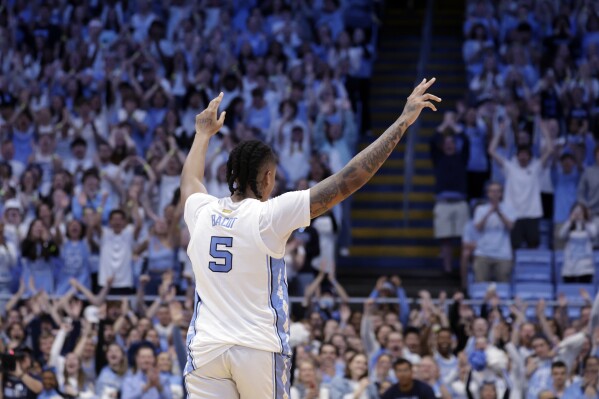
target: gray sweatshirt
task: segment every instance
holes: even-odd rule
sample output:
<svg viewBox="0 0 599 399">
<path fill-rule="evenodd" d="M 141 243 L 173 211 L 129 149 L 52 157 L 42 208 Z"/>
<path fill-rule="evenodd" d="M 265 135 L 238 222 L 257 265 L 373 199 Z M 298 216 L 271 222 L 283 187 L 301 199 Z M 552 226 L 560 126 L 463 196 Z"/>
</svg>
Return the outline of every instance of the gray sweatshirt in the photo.
<svg viewBox="0 0 599 399">
<path fill-rule="evenodd" d="M 583 203 L 589 208 L 592 215 L 599 216 L 599 165 L 594 165 L 585 169 L 580 180 L 578 188 L 578 200 Z"/>
</svg>

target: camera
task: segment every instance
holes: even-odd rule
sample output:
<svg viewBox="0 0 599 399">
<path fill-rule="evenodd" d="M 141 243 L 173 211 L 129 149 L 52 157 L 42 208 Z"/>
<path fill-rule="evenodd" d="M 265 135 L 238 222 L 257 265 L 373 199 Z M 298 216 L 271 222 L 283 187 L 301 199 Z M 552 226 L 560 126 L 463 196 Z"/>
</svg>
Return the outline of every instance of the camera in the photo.
<svg viewBox="0 0 599 399">
<path fill-rule="evenodd" d="M 17 355 L 13 354 L 4 353 L 0 355 L 0 372 L 2 373 L 10 371 L 14 371 L 16 369 Z"/>
</svg>

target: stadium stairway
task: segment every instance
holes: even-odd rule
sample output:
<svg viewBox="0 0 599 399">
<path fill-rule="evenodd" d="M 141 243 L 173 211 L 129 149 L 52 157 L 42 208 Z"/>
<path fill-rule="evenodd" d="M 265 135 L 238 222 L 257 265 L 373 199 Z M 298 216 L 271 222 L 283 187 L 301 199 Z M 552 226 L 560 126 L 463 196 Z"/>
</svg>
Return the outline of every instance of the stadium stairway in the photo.
<svg viewBox="0 0 599 399">
<path fill-rule="evenodd" d="M 463 97 L 465 82 L 461 53 L 462 37 L 460 33 L 464 14 L 464 1 L 453 2 L 449 5 L 437 0 L 433 10 L 433 27 L 430 53 L 423 78 L 438 77 L 433 92 L 444 100 L 437 113 L 425 111 L 421 117 L 421 125 L 415 141 L 413 172 L 408 200 L 409 206 L 407 216 L 403 213 L 404 190 L 404 159 L 407 141 L 405 137 L 375 177 L 361 190 L 352 197 L 352 244 L 349 257 L 340 258 L 338 271 L 341 282 L 355 295 L 367 295 L 379 275 L 399 274 L 411 295 L 424 288 L 434 291 L 442 289 L 452 291 L 459 286 L 458 280 L 444 278 L 441 269 L 438 246 L 433 238 L 432 213 L 434 202 L 434 176 L 429 154 L 428 142 L 436 126 L 441 122 L 444 109 L 453 109 L 457 100 Z M 399 115 L 407 97 L 414 86 L 420 56 L 422 26 L 424 22 L 426 1 L 416 1 L 411 9 L 402 6 L 402 2 L 389 1 L 384 14 L 377 59 L 372 80 L 371 98 L 373 129 L 374 136 L 380 135 Z M 364 137 L 359 149 L 365 148 L 374 137 Z"/>
</svg>

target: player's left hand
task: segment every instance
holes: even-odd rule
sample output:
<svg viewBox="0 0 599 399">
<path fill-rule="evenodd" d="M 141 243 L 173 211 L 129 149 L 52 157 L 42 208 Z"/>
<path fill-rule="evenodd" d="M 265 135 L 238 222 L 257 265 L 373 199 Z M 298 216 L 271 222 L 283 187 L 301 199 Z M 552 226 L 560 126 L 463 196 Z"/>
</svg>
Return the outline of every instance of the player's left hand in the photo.
<svg viewBox="0 0 599 399">
<path fill-rule="evenodd" d="M 223 126 L 226 112 L 222 111 L 219 118 L 217 114 L 218 109 L 223 97 L 222 91 L 218 96 L 211 101 L 206 109 L 196 116 L 195 123 L 196 134 L 204 135 L 210 137 L 217 133 Z"/>
</svg>

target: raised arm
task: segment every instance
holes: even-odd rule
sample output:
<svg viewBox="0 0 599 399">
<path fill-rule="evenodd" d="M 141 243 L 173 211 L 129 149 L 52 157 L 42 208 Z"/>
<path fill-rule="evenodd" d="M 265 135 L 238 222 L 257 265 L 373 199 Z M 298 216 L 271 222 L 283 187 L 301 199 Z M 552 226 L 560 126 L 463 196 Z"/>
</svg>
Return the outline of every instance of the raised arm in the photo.
<svg viewBox="0 0 599 399">
<path fill-rule="evenodd" d="M 503 167 L 505 162 L 505 158 L 498 153 L 497 150 L 501 136 L 504 134 L 505 126 L 506 126 L 504 121 L 500 121 L 498 129 L 499 131 L 495 132 L 489 145 L 488 151 L 490 156 L 495 160 Z"/>
<path fill-rule="evenodd" d="M 367 183 L 390 155 L 402 137 L 408 127 L 415 122 L 423 108 L 428 107 L 436 112 L 436 107 L 430 100 L 440 102 L 440 98 L 425 92 L 435 81 L 435 77 L 427 82 L 425 78 L 413 91 L 409 97 L 401 115 L 378 139 L 354 157 L 342 170 L 319 183 L 310 190 L 311 218 L 318 217 L 349 196 Z"/>
<path fill-rule="evenodd" d="M 196 116 L 196 124 L 195 122 L 196 134 L 193 143 L 184 164 L 181 176 L 181 204 L 184 205 L 188 197 L 197 192 L 207 193 L 205 186 L 203 184 L 206 154 L 210 138 L 220 130 L 224 123 L 225 115 L 223 111 L 217 119 L 217 111 L 223 97 L 222 91 L 217 98 L 212 100 L 206 109 Z"/>
</svg>

